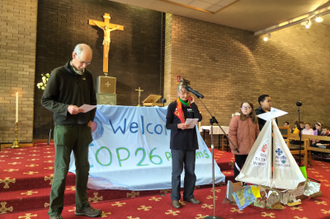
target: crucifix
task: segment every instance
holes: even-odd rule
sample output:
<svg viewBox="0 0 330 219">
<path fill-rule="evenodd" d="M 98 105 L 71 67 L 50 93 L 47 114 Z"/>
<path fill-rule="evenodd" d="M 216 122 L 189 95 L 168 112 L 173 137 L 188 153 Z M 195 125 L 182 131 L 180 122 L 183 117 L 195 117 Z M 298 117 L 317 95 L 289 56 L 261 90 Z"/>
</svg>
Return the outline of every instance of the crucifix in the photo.
<svg viewBox="0 0 330 219">
<path fill-rule="evenodd" d="M 108 57 L 110 46 L 111 40 L 110 36 L 110 32 L 116 30 L 124 30 L 124 26 L 110 23 L 110 18 L 111 20 L 110 14 L 106 13 L 103 15 L 104 21 L 105 22 L 93 20 L 89 19 L 89 25 L 96 26 L 97 26 L 103 30 L 104 31 L 103 50 L 103 71 L 106 76 L 108 75 Z"/>
<path fill-rule="evenodd" d="M 136 106 L 140 107 L 141 106 L 140 103 L 140 98 L 141 92 L 145 91 L 143 90 L 141 90 L 140 87 L 137 89 L 134 90 L 139 92 L 138 97 L 138 105 Z"/>
</svg>

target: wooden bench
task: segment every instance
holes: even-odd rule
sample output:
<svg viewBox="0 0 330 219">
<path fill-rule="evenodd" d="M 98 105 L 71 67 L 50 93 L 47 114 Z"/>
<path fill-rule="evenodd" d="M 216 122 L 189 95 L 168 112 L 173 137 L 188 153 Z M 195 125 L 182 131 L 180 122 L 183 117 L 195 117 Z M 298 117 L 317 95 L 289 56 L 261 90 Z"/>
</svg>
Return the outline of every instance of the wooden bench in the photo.
<svg viewBox="0 0 330 219">
<path fill-rule="evenodd" d="M 311 161 L 310 164 L 308 158 L 308 153 L 307 149 L 309 145 L 309 140 L 307 139 L 303 139 L 302 137 L 301 152 L 299 152 L 299 145 L 295 144 L 291 144 L 291 140 L 298 141 L 300 140 L 299 135 L 300 134 L 294 134 L 290 133 L 286 139 L 284 139 L 288 146 L 292 155 L 300 155 L 298 154 L 304 155 L 304 160 L 303 158 L 304 166 L 306 166 L 311 165 Z"/>
<path fill-rule="evenodd" d="M 330 137 L 323 136 L 307 135 L 302 135 L 302 139 L 303 139 L 308 141 L 307 149 L 308 157 L 308 162 L 312 167 L 312 159 L 311 152 L 313 151 L 325 153 L 330 153 L 330 148 L 324 148 L 314 147 L 310 146 L 310 141 L 313 140 L 329 141 L 329 145 L 330 143 Z"/>
</svg>

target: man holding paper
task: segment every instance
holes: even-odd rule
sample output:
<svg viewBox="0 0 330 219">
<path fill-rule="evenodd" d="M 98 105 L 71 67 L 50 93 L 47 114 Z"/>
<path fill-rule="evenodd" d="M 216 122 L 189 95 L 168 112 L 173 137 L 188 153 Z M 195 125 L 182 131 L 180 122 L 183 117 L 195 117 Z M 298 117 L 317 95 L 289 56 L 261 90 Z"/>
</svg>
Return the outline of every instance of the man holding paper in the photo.
<svg viewBox="0 0 330 219">
<path fill-rule="evenodd" d="M 202 118 L 197 106 L 194 102 L 194 97 L 186 90 L 186 86 L 189 85 L 189 81 L 182 79 L 177 88 L 177 92 L 178 98 L 168 106 L 166 121 L 166 128 L 171 130 L 170 146 L 172 157 L 172 194 L 171 192 L 172 206 L 175 208 L 181 208 L 179 201 L 181 197 L 180 191 L 181 175 L 183 168 L 185 169 L 184 184 L 183 200 L 195 204 L 201 204 L 193 195 L 196 180 L 195 169 L 195 153 L 198 147 L 197 135 L 195 125 L 197 121 L 191 120 L 193 125 L 190 122 L 186 123 L 187 119 L 196 118 L 200 122 Z"/>
<path fill-rule="evenodd" d="M 76 208 L 75 215 L 83 215 L 91 217 L 95 217 L 101 215 L 102 211 L 91 207 L 87 198 L 87 182 L 89 173 L 88 150 L 88 144 L 92 141 L 91 128 L 91 124 L 94 118 L 96 109 L 90 110 L 91 107 L 85 111 L 78 107 L 85 104 L 92 105 L 96 105 L 96 97 L 94 87 L 92 74 L 85 68 L 91 63 L 92 57 L 92 50 L 87 44 L 78 44 L 72 53 L 72 60 L 67 62 L 65 65 L 57 68 L 52 71 L 42 98 L 41 102 L 44 107 L 54 113 L 55 129 L 54 134 L 55 148 L 54 176 L 50 196 L 50 205 L 48 213 L 51 219 L 62 219 L 61 213 L 63 209 L 64 193 L 66 178 L 69 166 L 71 152 L 73 151 L 75 157 L 76 171 Z"/>
</svg>

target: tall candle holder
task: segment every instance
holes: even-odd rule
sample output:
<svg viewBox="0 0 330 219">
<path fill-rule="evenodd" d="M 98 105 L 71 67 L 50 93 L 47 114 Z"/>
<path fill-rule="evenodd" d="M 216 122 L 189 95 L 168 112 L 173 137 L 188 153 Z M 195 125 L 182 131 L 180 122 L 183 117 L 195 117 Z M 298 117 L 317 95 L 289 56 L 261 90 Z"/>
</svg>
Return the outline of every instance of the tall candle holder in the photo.
<svg viewBox="0 0 330 219">
<path fill-rule="evenodd" d="M 18 124 L 20 123 L 16 122 L 15 125 L 15 139 L 12 145 L 11 144 L 11 148 L 20 148 L 19 144 L 18 143 Z"/>
</svg>

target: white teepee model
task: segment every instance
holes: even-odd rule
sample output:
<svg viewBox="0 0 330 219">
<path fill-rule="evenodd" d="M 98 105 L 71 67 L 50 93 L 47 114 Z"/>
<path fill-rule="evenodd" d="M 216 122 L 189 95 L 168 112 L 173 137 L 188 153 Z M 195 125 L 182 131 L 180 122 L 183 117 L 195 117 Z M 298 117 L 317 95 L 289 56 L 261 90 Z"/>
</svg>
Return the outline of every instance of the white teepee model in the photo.
<svg viewBox="0 0 330 219">
<path fill-rule="evenodd" d="M 284 140 L 274 119 L 275 118 L 287 114 L 286 112 L 273 108 L 268 112 L 257 116 L 267 121 L 260 133 L 252 148 L 240 173 L 235 180 L 249 183 L 267 186 L 271 188 L 290 189 L 296 189 L 299 183 L 305 181 L 305 179 L 301 171 Z M 272 126 L 273 128 L 273 145 L 272 142 Z M 273 166 L 271 163 L 273 160 Z"/>
</svg>

